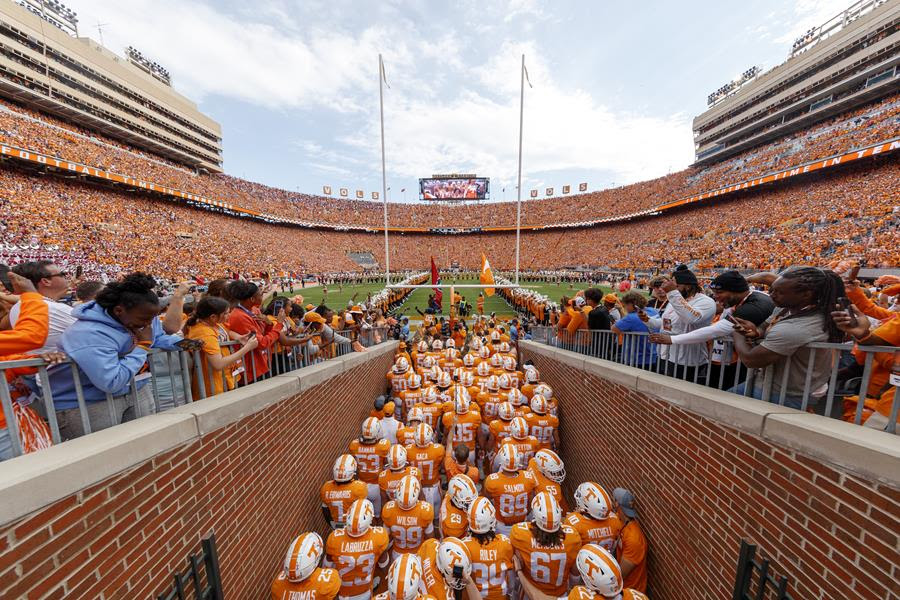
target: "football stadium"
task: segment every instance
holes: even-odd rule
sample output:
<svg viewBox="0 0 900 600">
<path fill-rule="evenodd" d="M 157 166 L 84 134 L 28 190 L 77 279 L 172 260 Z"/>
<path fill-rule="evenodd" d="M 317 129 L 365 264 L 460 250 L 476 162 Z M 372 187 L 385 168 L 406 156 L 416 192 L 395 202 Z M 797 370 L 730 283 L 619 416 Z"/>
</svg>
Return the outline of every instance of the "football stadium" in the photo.
<svg viewBox="0 0 900 600">
<path fill-rule="evenodd" d="M 246 140 L 289 138 L 289 126 L 269 128 L 249 104 L 227 105 L 202 86 L 201 33 L 217 27 L 232 34 L 236 48 L 213 47 L 212 62 L 241 63 L 243 42 L 265 55 L 277 32 L 253 19 L 267 15 L 288 25 L 312 3 L 268 2 L 242 9 L 246 20 L 231 30 L 213 2 L 158 3 L 171 32 L 136 5 L 83 0 L 0 0 L 0 373 L 0 599 L 535 600 L 549 598 L 616 600 L 900 600 L 900 0 L 844 0 L 832 13 L 800 2 L 818 21 L 775 25 L 777 10 L 737 29 L 784 42 L 779 64 L 750 67 L 711 93 L 694 85 L 691 76 L 715 63 L 698 53 L 679 69 L 680 92 L 706 101 L 679 139 L 693 145 L 691 160 L 665 170 L 662 143 L 631 139 L 645 157 L 616 185 L 600 159 L 575 162 L 579 133 L 559 130 L 547 149 L 528 142 L 542 127 L 542 71 L 525 51 L 503 49 L 514 84 L 496 84 L 511 125 L 504 160 L 431 160 L 437 155 L 460 156 L 453 129 L 496 131 L 474 113 L 427 131 L 397 124 L 399 96 L 416 52 L 385 33 L 366 40 L 366 68 L 344 59 L 340 37 L 322 37 L 329 69 L 296 60 L 266 94 L 288 87 L 327 98 L 317 139 L 293 145 L 319 155 L 332 180 L 312 185 L 313 175 L 259 170 L 265 160 L 293 161 L 289 144 L 245 150 Z M 485 21 L 465 26 L 490 38 L 504 22 L 519 25 L 523 40 L 591 15 L 568 15 L 569 7 L 518 0 L 482 6 Z M 347 21 L 391 19 L 409 27 L 446 18 L 441 9 L 400 2 L 378 7 L 341 2 L 314 10 Z M 467 66 L 477 51 L 435 34 L 424 53 L 436 64 L 463 70 L 472 86 L 494 72 Z M 119 40 L 163 38 L 181 65 Z M 367 98 L 369 122 L 352 137 L 338 123 L 356 113 L 359 93 Z M 418 136 L 448 138 L 438 152 L 406 157 Z M 441 73 L 430 73 L 417 107 L 440 102 Z M 338 83 L 309 92 L 308 74 Z M 617 116 L 639 128 L 641 105 Z M 463 150 L 488 157 L 494 139 Z M 297 37 L 324 27 L 303 22 Z"/>
</svg>

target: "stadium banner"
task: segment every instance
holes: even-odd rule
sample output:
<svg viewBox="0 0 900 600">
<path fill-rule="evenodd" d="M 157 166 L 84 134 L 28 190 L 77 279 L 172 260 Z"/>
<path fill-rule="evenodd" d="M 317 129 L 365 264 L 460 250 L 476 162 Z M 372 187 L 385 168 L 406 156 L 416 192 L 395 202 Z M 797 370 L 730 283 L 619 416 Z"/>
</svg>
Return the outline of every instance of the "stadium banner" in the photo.
<svg viewBox="0 0 900 600">
<path fill-rule="evenodd" d="M 356 190 L 356 198 L 359 199 L 363 199 L 365 195 L 364 191 L 362 190 Z"/>
<path fill-rule="evenodd" d="M 569 194 L 571 190 L 571 186 L 569 185 L 566 185 L 562 186 L 562 193 L 565 194 Z"/>
<path fill-rule="evenodd" d="M 349 192 L 348 188 L 340 188 L 340 196 L 343 197 L 348 197 Z"/>
<path fill-rule="evenodd" d="M 332 193 L 332 187 L 330 186 L 323 186 L 323 193 L 326 195 L 330 196 Z"/>
<path fill-rule="evenodd" d="M 482 265 L 479 280 L 482 285 L 487 285 L 495 283 L 491 267 L 489 262 L 484 253 L 482 251 Z M 485 288 L 484 292 L 486 296 L 493 296 L 495 292 L 495 288 Z"/>
<path fill-rule="evenodd" d="M 432 255 L 431 260 L 431 283 L 434 285 L 440 285 L 441 281 L 439 272 L 433 257 Z M 434 299 L 439 309 L 442 310 L 442 292 L 440 287 L 433 288 L 434 294 Z"/>
<path fill-rule="evenodd" d="M 546 188 L 546 196 L 548 196 L 548 197 L 553 195 L 554 188 L 553 187 L 550 187 Z"/>
<path fill-rule="evenodd" d="M 580 192 L 584 192 L 587 191 L 588 184 L 585 181 L 584 183 L 580 183 L 578 187 Z"/>
<path fill-rule="evenodd" d="M 532 198 L 537 198 L 539 193 L 537 189 L 532 189 L 530 192 L 531 199 Z"/>
<path fill-rule="evenodd" d="M 372 200 L 378 200 L 380 197 L 380 193 L 376 191 L 375 191 L 371 193 L 371 196 Z"/>
</svg>

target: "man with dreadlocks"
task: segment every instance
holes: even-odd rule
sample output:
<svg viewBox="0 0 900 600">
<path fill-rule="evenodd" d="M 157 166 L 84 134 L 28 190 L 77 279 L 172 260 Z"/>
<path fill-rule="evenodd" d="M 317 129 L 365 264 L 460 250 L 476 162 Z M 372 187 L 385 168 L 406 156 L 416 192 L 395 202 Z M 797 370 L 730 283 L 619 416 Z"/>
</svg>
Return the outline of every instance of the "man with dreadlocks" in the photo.
<svg viewBox="0 0 900 600">
<path fill-rule="evenodd" d="M 801 347 L 813 342 L 841 342 L 845 335 L 837 327 L 831 316 L 838 299 L 844 295 L 844 283 L 833 271 L 812 267 L 799 267 L 785 271 L 771 283 L 770 295 L 777 309 L 759 328 L 747 320 L 733 317 L 735 322 L 733 336 L 735 347 L 746 367 L 761 369 L 773 364 L 770 401 L 778 404 L 784 394 L 784 406 L 800 409 L 802 405 L 807 373 L 812 360 L 812 368 L 809 404 L 813 404 L 820 391 L 825 389 L 832 366 L 825 353 L 819 352 L 815 359 L 811 359 L 812 351 Z M 755 379 L 752 396 L 761 400 L 765 378 L 761 372 Z M 729 390 L 734 393 L 743 395 L 745 391 L 744 383 Z"/>
</svg>

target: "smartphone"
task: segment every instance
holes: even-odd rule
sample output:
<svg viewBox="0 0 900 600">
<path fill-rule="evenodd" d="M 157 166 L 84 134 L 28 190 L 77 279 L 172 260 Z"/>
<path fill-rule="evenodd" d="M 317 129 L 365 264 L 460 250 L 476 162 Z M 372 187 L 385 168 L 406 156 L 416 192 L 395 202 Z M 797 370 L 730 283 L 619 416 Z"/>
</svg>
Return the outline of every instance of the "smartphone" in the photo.
<svg viewBox="0 0 900 600">
<path fill-rule="evenodd" d="M 251 331 L 250 333 L 249 331 L 249 335 L 248 339 L 256 337 L 257 333 L 256 331 Z"/>
<path fill-rule="evenodd" d="M 737 324 L 734 318 L 731 313 L 727 314 L 728 315 L 723 316 L 723 319 L 732 323 L 733 324 Z"/>
<path fill-rule="evenodd" d="M 860 265 L 856 265 L 852 267 L 848 273 L 847 279 L 848 281 L 852 281 L 856 280 L 860 269 Z"/>
<path fill-rule="evenodd" d="M 284 307 L 284 300 L 280 299 L 274 300 L 273 313 L 277 315 Z"/>
<path fill-rule="evenodd" d="M 857 321 L 855 315 L 851 309 L 851 301 L 846 297 L 839 297 L 837 300 L 838 304 L 848 315 L 851 319 L 851 325 L 856 327 Z"/>
</svg>

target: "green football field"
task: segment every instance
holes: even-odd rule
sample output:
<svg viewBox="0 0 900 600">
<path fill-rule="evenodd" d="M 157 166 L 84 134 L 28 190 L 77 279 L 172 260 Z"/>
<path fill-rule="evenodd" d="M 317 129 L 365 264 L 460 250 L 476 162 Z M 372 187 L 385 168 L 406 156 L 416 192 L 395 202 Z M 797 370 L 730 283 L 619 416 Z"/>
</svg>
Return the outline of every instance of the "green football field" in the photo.
<svg viewBox="0 0 900 600">
<path fill-rule="evenodd" d="M 327 296 L 322 285 L 303 289 L 297 288 L 294 293 L 303 295 L 305 303 L 320 304 L 324 300 L 326 305 L 332 308 L 346 307 L 347 303 L 355 296 L 355 302 L 363 302 L 369 293 L 376 294 L 384 285 L 383 281 L 378 283 L 353 285 L 346 285 L 341 288 L 336 285 L 328 286 Z M 588 287 L 583 284 L 574 287 L 566 283 L 560 285 L 542 282 L 522 282 L 522 287 L 535 290 L 546 295 L 554 301 L 558 301 L 562 295 L 571 296 L 577 291 Z M 431 289 L 415 289 L 399 310 L 399 314 L 413 317 L 417 316 L 416 307 L 425 310 Z M 485 314 L 495 313 L 499 316 L 508 317 L 514 315 L 514 310 L 498 295 L 485 298 Z M 474 307 L 479 290 L 474 288 L 461 288 L 457 291 Z M 453 279 L 443 276 L 442 283 L 479 283 L 474 279 Z M 611 292 L 611 288 L 600 286 L 604 293 Z M 449 289 L 444 288 L 445 299 L 449 294 Z"/>
</svg>

